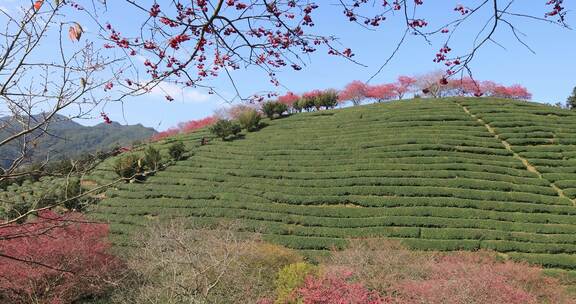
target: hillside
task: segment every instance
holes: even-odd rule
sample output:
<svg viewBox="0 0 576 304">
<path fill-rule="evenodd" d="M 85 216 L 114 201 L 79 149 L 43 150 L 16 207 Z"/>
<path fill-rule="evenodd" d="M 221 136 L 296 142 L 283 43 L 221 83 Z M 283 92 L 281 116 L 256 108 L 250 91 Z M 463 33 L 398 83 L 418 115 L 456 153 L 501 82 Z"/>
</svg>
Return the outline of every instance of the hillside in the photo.
<svg viewBox="0 0 576 304">
<path fill-rule="evenodd" d="M 517 101 L 490 99 L 451 98 L 447 99 L 420 99 L 301 114 L 266 122 L 269 126 L 233 141 L 211 140 L 206 146 L 199 146 L 199 138 L 207 135 L 206 131 L 181 136 L 156 144 L 164 149 L 175 139 L 183 139 L 191 150 L 190 157 L 151 177 L 144 184 L 124 184 L 108 191 L 107 196 L 93 211 L 93 216 L 111 223 L 114 243 L 119 246 L 131 246 L 131 239 L 144 225 L 169 218 L 184 218 L 192 224 L 212 223 L 224 219 L 239 219 L 245 231 L 260 231 L 267 240 L 311 253 L 346 245 L 346 238 L 379 236 L 399 239 L 412 248 L 428 250 L 491 249 L 504 253 L 510 258 L 524 260 L 553 268 L 576 269 L 576 113 L 540 104 Z M 94 180 L 103 181 L 115 176 L 110 169 L 111 159 L 94 173 Z"/>
<path fill-rule="evenodd" d="M 135 141 L 149 138 L 157 132 L 154 129 L 145 127 L 141 125 L 122 125 L 118 123 L 114 123 L 108 124 L 102 123 L 92 127 L 85 126 L 61 116 L 57 116 L 53 123 L 49 126 L 48 131 L 51 136 L 43 136 L 38 145 L 32 150 L 33 154 L 29 156 L 33 161 L 46 159 L 47 155 L 55 159 L 75 157 L 85 153 L 109 149 L 116 145 L 127 145 Z M 13 145 L 0 148 L 0 165 L 7 168 L 10 163 L 19 154 L 19 147 Z M 8 137 L 6 131 L 0 130 L 0 139 Z M 10 120 L 6 118 L 0 118 L 0 122 Z M 19 129 L 11 129 L 11 133 L 17 132 Z"/>
</svg>

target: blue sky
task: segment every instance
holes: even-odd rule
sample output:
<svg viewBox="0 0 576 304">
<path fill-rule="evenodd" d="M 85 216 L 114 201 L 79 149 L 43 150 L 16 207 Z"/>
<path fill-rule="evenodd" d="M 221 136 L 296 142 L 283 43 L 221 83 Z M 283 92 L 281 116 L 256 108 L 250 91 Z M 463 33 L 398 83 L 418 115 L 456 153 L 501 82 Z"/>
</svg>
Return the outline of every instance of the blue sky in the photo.
<svg viewBox="0 0 576 304">
<path fill-rule="evenodd" d="M 505 84 L 521 83 L 533 93 L 533 101 L 554 103 L 564 101 L 576 84 L 576 32 L 540 22 L 515 19 L 514 23 L 526 35 L 525 40 L 537 54 L 532 53 L 517 42 L 506 27 L 501 27 L 495 37 L 505 48 L 492 44 L 485 45 L 471 65 L 476 79 L 491 80 Z M 369 67 L 358 66 L 341 58 L 327 56 L 325 50 L 311 56 L 307 65 L 300 71 L 286 70 L 277 74 L 283 86 L 294 92 L 302 92 L 313 89 L 341 88 L 353 80 L 367 80 L 393 51 L 402 32 L 402 17 L 391 18 L 375 31 L 369 31 L 348 22 L 342 14 L 342 9 L 334 5 L 332 0 L 317 0 L 320 6 L 314 18 L 316 25 L 313 30 L 317 33 L 337 36 L 344 47 L 351 47 L 356 55 L 354 58 Z M 123 123 L 134 124 L 138 123 L 161 130 L 174 126 L 179 122 L 204 117 L 227 104 L 216 96 L 201 90 L 188 90 L 183 93 L 173 88 L 165 88 L 172 91 L 176 100 L 168 103 L 160 92 L 127 100 L 123 105 L 108 104 L 105 110 L 113 120 Z M 413 75 L 422 74 L 443 67 L 431 61 L 443 42 L 436 39 L 431 47 L 418 37 L 411 37 L 396 56 L 371 83 L 392 82 L 399 75 Z M 266 75 L 256 69 L 234 71 L 233 76 L 242 94 L 246 96 L 258 91 L 276 90 L 282 93 L 287 89 L 271 87 Z M 433 26 L 448 18 L 457 17 L 452 9 L 460 2 L 449 0 L 425 0 L 419 14 Z M 456 39 L 449 44 L 455 53 L 465 53 L 469 48 L 486 15 L 480 15 L 478 19 L 462 29 Z M 120 0 L 108 1 L 117 7 L 113 7 L 101 18 L 121 27 L 140 23 L 142 16 L 125 14 Z M 546 12 L 545 0 L 516 0 L 513 6 L 514 11 L 541 16 Z M 217 79 L 211 83 L 219 88 L 219 92 L 226 95 L 231 94 L 232 88 L 226 79 Z M 0 6 L 11 10 L 21 0 L 0 0 Z M 568 23 L 576 26 L 576 14 L 569 12 L 567 18 Z M 565 5 L 569 11 L 576 9 L 572 1 L 566 1 Z M 92 124 L 102 122 L 96 118 L 82 123 Z M 480 1 L 460 1 L 470 6 Z M 91 35 L 89 27 L 87 37 Z"/>
</svg>

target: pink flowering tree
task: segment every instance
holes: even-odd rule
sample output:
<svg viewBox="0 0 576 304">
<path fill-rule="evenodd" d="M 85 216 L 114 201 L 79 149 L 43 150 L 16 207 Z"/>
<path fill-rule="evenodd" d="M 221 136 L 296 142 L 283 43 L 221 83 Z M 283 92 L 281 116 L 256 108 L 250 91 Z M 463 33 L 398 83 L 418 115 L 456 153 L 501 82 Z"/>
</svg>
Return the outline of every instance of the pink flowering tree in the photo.
<svg viewBox="0 0 576 304">
<path fill-rule="evenodd" d="M 444 71 L 440 70 L 430 72 L 417 76 L 415 85 L 419 90 L 421 94 L 435 98 L 444 97 L 446 91 L 450 88 L 446 86 L 448 83 L 441 84 L 442 81 L 445 80 L 444 75 Z"/>
<path fill-rule="evenodd" d="M 180 129 L 178 128 L 173 128 L 170 128 L 164 131 L 159 132 L 152 136 L 150 140 L 153 142 L 161 140 L 169 137 L 174 136 L 180 133 Z"/>
<path fill-rule="evenodd" d="M 320 90 L 316 89 L 311 91 L 303 93 L 302 96 L 301 100 L 302 104 L 301 105 L 303 109 L 309 111 L 313 109 L 319 110 L 320 106 L 318 100 L 322 95 L 324 93 Z"/>
<path fill-rule="evenodd" d="M 192 120 L 185 122 L 179 123 L 177 127 L 173 127 L 166 130 L 158 133 L 154 135 L 151 139 L 151 141 L 157 141 L 179 134 L 186 134 L 194 131 L 211 125 L 215 123 L 219 119 L 215 116 L 210 116 L 196 120 Z"/>
<path fill-rule="evenodd" d="M 478 97 L 484 94 L 482 90 L 482 83 L 470 77 L 463 77 L 459 79 L 453 79 L 449 80 L 449 84 L 455 92 L 452 94 L 460 96 L 476 96 Z"/>
<path fill-rule="evenodd" d="M 163 82 L 171 82 L 182 86 L 203 87 L 213 91 L 218 89 L 210 85 L 210 80 L 223 75 L 231 79 L 230 72 L 245 66 L 255 66 L 265 71 L 272 85 L 280 85 L 280 80 L 276 76 L 278 71 L 287 68 L 299 71 L 305 67 L 304 56 L 318 52 L 341 57 L 357 64 L 351 46 L 341 46 L 335 43 L 337 38 L 328 33 L 320 33 L 312 30 L 316 23 L 318 13 L 326 5 L 320 1 L 296 0 L 266 1 L 256 0 L 200 0 L 170 4 L 153 1 L 139 1 L 125 0 L 115 4 L 103 1 L 105 8 L 114 9 L 120 7 L 140 18 L 137 26 L 123 28 L 113 23 L 99 24 L 104 47 L 117 50 L 129 56 L 140 56 L 142 63 L 138 68 L 146 71 L 146 78 L 127 71 L 119 83 L 125 95 L 142 94 Z M 524 18 L 535 21 L 539 20 L 566 27 L 566 11 L 562 0 L 543 1 L 546 8 L 538 12 L 517 12 L 506 2 L 496 0 L 484 1 L 467 6 L 456 2 L 445 11 L 440 21 L 430 22 L 432 11 L 427 9 L 434 4 L 424 0 L 407 1 L 403 0 L 385 1 L 381 5 L 375 6 L 364 0 L 345 0 L 337 2 L 343 11 L 342 21 L 372 29 L 380 28 L 390 19 L 401 19 L 403 36 L 396 50 L 391 54 L 390 60 L 408 37 L 414 36 L 429 42 L 438 41 L 436 53 L 429 56 L 444 69 L 445 77 L 470 71 L 470 63 L 478 51 L 491 41 L 495 40 L 494 34 L 503 23 L 516 31 L 513 18 Z M 477 25 L 472 21 L 487 15 L 485 27 L 478 27 L 478 35 L 460 34 L 461 27 Z M 474 47 L 466 50 L 453 50 L 449 44 L 457 36 L 472 40 Z M 79 4 L 75 4 L 76 9 L 85 9 Z M 522 39 L 517 35 L 511 34 L 511 38 Z"/>
<path fill-rule="evenodd" d="M 491 96 L 496 97 L 502 98 L 517 99 L 526 100 L 531 99 L 532 95 L 526 88 L 520 85 L 516 84 L 511 86 L 496 85 L 490 93 Z"/>
<path fill-rule="evenodd" d="M 465 77 L 453 79 L 446 79 L 443 75 L 442 71 L 435 71 L 417 77 L 416 85 L 424 95 L 436 98 L 438 97 L 461 96 L 472 96 L 479 97 L 483 96 L 523 100 L 528 100 L 532 98 L 532 94 L 525 87 L 518 84 L 507 86 L 491 81 L 480 81 L 469 77 Z"/>
<path fill-rule="evenodd" d="M 366 87 L 365 94 L 366 97 L 374 99 L 380 102 L 384 101 L 389 100 L 398 96 L 398 88 L 399 88 L 397 84 L 379 84 L 381 85 L 368 86 Z"/>
<path fill-rule="evenodd" d="M 213 116 L 209 116 L 204 118 L 196 120 L 192 120 L 187 122 L 181 123 L 178 126 L 182 133 L 189 133 L 202 128 L 209 126 L 213 124 L 217 121 L 217 118 Z"/>
<path fill-rule="evenodd" d="M 346 86 L 339 94 L 339 101 L 342 102 L 350 101 L 356 106 L 361 104 L 367 97 L 367 91 L 368 87 L 365 83 L 356 80 L 346 85 Z"/>
<path fill-rule="evenodd" d="M 521 85 L 517 84 L 507 86 L 490 81 L 485 81 L 479 82 L 469 79 L 467 87 L 464 83 L 462 90 L 466 93 L 471 94 L 475 96 L 486 96 L 502 98 L 521 100 L 530 100 L 532 97 L 532 95 L 527 88 Z"/>
<path fill-rule="evenodd" d="M 402 99 L 406 93 L 408 93 L 415 89 L 414 88 L 414 87 L 417 81 L 416 78 L 408 76 L 399 76 L 397 80 L 396 89 L 396 91 L 398 99 Z"/>
<path fill-rule="evenodd" d="M 289 111 L 293 111 L 298 109 L 299 107 L 300 106 L 296 104 L 300 99 L 300 96 L 299 96 L 292 92 L 287 92 L 287 93 L 278 97 L 278 102 L 285 104 L 289 109 Z M 295 103 L 297 107 L 295 107 Z"/>
<path fill-rule="evenodd" d="M 298 101 L 300 98 L 300 97 L 292 92 L 288 92 L 284 95 L 282 95 L 278 97 L 278 101 L 281 103 L 285 104 L 288 106 L 292 106 L 294 102 Z"/>
</svg>

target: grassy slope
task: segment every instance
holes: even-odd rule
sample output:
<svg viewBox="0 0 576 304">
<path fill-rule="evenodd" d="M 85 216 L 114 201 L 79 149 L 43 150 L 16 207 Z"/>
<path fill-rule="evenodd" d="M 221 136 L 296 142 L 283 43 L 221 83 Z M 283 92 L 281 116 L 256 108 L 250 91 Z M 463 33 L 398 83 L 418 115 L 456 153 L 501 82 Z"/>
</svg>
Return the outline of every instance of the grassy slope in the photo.
<svg viewBox="0 0 576 304">
<path fill-rule="evenodd" d="M 131 245 L 130 237 L 151 221 L 183 216 L 195 223 L 209 223 L 223 219 L 241 219 L 244 230 L 261 232 L 271 241 L 304 250 L 322 250 L 345 245 L 345 239 L 352 237 L 383 236 L 402 239 L 407 245 L 419 249 L 447 250 L 488 248 L 505 253 L 510 257 L 537 263 L 553 268 L 576 269 L 576 207 L 573 200 L 576 196 L 576 113 L 532 103 L 486 99 L 405 100 L 345 109 L 300 114 L 269 122 L 268 126 L 241 139 L 229 142 L 214 140 L 205 146 L 198 147 L 199 138 L 207 131 L 183 136 L 193 155 L 140 184 L 126 184 L 107 192 L 108 197 L 95 208 L 94 217 L 112 222 L 113 241 L 118 245 Z M 105 164 L 95 173 L 96 179 L 105 180 L 113 176 Z M 164 149 L 169 143 L 159 143 Z"/>
</svg>

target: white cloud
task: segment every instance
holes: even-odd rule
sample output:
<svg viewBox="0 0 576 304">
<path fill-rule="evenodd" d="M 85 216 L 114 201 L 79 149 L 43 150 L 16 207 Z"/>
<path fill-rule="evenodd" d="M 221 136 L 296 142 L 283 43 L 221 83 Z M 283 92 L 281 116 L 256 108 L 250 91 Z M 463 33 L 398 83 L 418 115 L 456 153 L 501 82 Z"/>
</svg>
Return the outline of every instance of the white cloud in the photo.
<svg viewBox="0 0 576 304">
<path fill-rule="evenodd" d="M 168 96 L 174 98 L 174 101 L 188 103 L 204 103 L 210 100 L 211 96 L 196 89 L 184 87 L 184 88 L 178 85 L 166 82 L 162 82 L 151 90 L 151 95 L 154 96 L 161 97 L 164 99 Z"/>
</svg>

